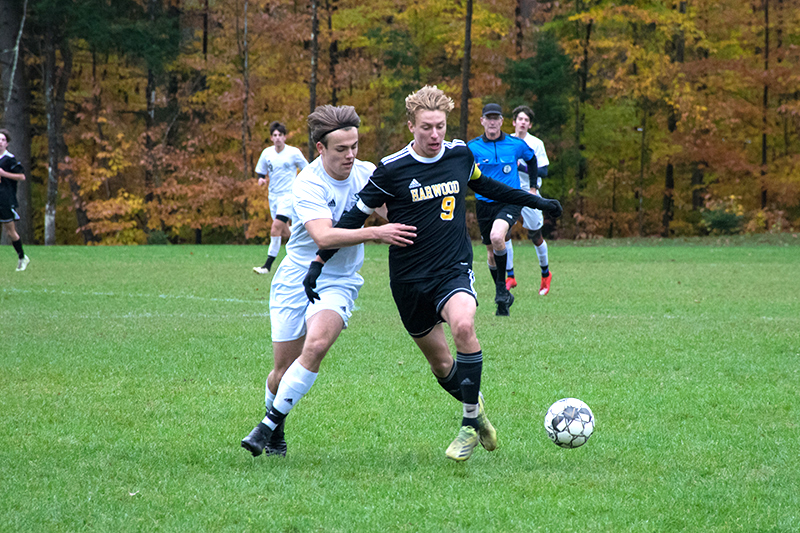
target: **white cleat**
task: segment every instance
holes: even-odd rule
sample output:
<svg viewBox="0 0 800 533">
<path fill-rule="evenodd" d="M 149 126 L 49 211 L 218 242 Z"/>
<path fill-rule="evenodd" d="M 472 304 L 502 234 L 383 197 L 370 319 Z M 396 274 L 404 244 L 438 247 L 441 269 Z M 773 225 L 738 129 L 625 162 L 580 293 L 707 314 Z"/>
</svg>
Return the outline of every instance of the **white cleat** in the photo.
<svg viewBox="0 0 800 533">
<path fill-rule="evenodd" d="M 267 274 L 271 271 L 270 270 L 264 267 L 253 267 L 253 271 L 258 274 Z"/>
<path fill-rule="evenodd" d="M 26 270 L 27 267 L 30 262 L 30 258 L 26 255 L 21 259 L 19 259 L 18 264 L 16 270 L 17 272 Z"/>
</svg>

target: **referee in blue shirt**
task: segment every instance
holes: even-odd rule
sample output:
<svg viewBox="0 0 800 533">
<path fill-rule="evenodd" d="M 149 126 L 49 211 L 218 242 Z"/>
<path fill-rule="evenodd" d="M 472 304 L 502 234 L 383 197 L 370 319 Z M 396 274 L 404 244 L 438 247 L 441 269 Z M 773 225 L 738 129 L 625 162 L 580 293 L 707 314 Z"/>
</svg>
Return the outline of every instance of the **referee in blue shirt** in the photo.
<svg viewBox="0 0 800 533">
<path fill-rule="evenodd" d="M 513 188 L 520 189 L 520 180 L 516 162 L 521 159 L 525 161 L 529 168 L 537 168 L 535 152 L 523 140 L 503 133 L 501 129 L 503 122 L 502 108 L 499 104 L 490 103 L 485 105 L 482 111 L 481 123 L 484 128 L 484 134 L 470 141 L 468 145 L 481 172 L 485 176 L 505 184 Z M 505 286 L 505 275 L 507 263 L 507 254 L 505 243 L 509 238 L 511 228 L 521 214 L 521 206 L 499 202 L 476 193 L 476 213 L 481 235 L 482 243 L 487 246 L 487 263 L 496 287 L 495 302 L 497 306 L 496 316 L 508 316 L 514 297 Z"/>
</svg>

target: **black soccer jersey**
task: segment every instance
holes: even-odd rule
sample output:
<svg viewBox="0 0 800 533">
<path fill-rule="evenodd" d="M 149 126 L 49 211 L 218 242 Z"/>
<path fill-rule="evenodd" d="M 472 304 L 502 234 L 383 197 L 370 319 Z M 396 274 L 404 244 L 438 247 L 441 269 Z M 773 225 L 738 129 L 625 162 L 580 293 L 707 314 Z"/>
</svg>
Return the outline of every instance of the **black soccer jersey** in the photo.
<svg viewBox="0 0 800 533">
<path fill-rule="evenodd" d="M 10 207 L 14 208 L 18 207 L 16 195 L 17 193 L 17 180 L 2 178 L 0 181 L 0 202 L 7 202 Z M 0 167 L 7 172 L 15 174 L 20 174 L 24 173 L 23 167 L 12 154 L 6 152 L 0 159 Z"/>
<path fill-rule="evenodd" d="M 415 226 L 417 235 L 413 244 L 405 247 L 391 246 L 389 255 L 390 275 L 393 282 L 411 282 L 431 279 L 449 271 L 471 268 L 473 256 L 472 247 L 467 228 L 465 198 L 469 179 L 481 176 L 474 163 L 474 156 L 462 140 L 444 141 L 442 151 L 434 158 L 425 158 L 416 153 L 410 144 L 398 152 L 382 159 L 369 182 L 359 194 L 361 201 L 370 208 L 376 208 L 386 203 L 390 222 Z"/>
</svg>

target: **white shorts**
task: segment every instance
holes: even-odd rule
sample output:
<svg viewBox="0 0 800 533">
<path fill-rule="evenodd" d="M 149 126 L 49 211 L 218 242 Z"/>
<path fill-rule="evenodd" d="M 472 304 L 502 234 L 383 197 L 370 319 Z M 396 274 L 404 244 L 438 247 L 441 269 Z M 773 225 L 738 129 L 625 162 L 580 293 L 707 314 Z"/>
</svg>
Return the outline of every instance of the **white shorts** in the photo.
<svg viewBox="0 0 800 533">
<path fill-rule="evenodd" d="M 331 277 L 325 275 L 325 269 L 317 281 L 316 290 L 322 298 L 311 304 L 306 296 L 302 282 L 307 272 L 307 268 L 300 268 L 290 261 L 284 259 L 281 263 L 272 280 L 270 295 L 270 311 L 271 337 L 273 342 L 285 342 L 302 338 L 306 333 L 306 321 L 321 310 L 331 310 L 341 315 L 346 330 L 360 289 L 365 281 L 358 273 L 349 276 Z"/>
<path fill-rule="evenodd" d="M 526 207 L 522 209 L 521 213 L 523 221 L 523 228 L 533 231 L 541 229 L 543 225 L 543 215 L 541 210 Z M 539 196 L 538 189 L 536 195 Z"/>
<path fill-rule="evenodd" d="M 525 207 L 521 213 L 523 221 L 523 227 L 528 230 L 535 231 L 539 229 L 543 226 L 543 215 L 541 210 L 534 209 Z"/>
<path fill-rule="evenodd" d="M 269 203 L 270 215 L 274 221 L 278 215 L 282 215 L 290 219 L 293 219 L 293 208 L 292 206 L 293 200 L 292 192 L 281 195 L 269 195 Z"/>
</svg>

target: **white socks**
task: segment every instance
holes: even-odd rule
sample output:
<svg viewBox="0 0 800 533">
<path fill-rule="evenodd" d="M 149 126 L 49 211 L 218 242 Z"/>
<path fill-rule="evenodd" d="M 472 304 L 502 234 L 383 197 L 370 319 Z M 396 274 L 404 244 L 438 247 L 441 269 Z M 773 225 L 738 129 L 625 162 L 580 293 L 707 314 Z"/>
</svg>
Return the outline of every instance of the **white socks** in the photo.
<svg viewBox="0 0 800 533">
<path fill-rule="evenodd" d="M 268 386 L 268 381 L 265 385 L 265 406 L 267 413 L 271 409 L 274 402 L 275 396 L 270 390 Z"/>
<path fill-rule="evenodd" d="M 272 408 L 286 416 L 291 410 L 310 389 L 317 377 L 318 373 L 308 371 L 296 359 L 287 370 L 282 378 L 275 397 Z M 266 416 L 262 422 L 274 430 L 277 425 Z"/>
<path fill-rule="evenodd" d="M 282 240 L 281 236 L 270 236 L 270 244 L 268 250 L 268 255 L 273 257 L 277 257 L 278 253 L 279 253 Z"/>
<path fill-rule="evenodd" d="M 507 258 L 506 271 L 513 270 L 513 247 L 512 240 L 510 239 L 505 242 L 507 253 Z"/>
<path fill-rule="evenodd" d="M 548 266 L 548 247 L 546 241 L 543 240 L 541 245 L 535 247 L 536 251 L 539 261 L 540 267 Z"/>
<path fill-rule="evenodd" d="M 477 418 L 479 410 L 478 404 L 471 404 L 463 403 L 463 418 Z"/>
</svg>

